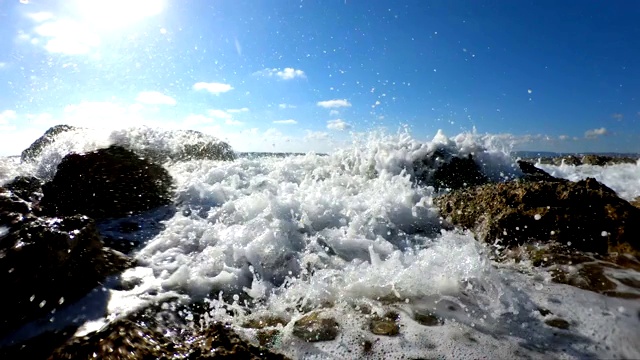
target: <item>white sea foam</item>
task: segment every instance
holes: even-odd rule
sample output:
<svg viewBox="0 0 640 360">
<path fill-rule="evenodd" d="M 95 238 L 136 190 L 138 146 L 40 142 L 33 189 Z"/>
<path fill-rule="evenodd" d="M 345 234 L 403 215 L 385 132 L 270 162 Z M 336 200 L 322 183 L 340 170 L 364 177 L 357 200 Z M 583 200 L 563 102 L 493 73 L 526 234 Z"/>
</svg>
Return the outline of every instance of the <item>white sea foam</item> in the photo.
<svg viewBox="0 0 640 360">
<path fill-rule="evenodd" d="M 640 166 L 637 162 L 636 164 L 620 164 L 605 166 L 584 165 L 576 166 L 563 164 L 559 165 L 536 164 L 536 166 L 548 172 L 554 176 L 564 178 L 572 181 L 576 181 L 591 177 L 605 184 L 611 188 L 622 198 L 628 200 L 632 200 L 640 196 Z"/>
<path fill-rule="evenodd" d="M 125 313 L 155 301 L 176 297 L 188 300 L 208 298 L 213 310 L 207 316 L 240 324 L 248 317 L 273 313 L 288 320 L 274 346 L 294 358 L 317 359 L 362 359 L 364 341 L 373 343 L 368 359 L 426 358 L 543 358 L 640 357 L 638 322 L 639 303 L 629 300 L 615 299 L 563 285 L 550 283 L 545 274 L 524 275 L 507 265 L 497 266 L 490 261 L 486 248 L 474 241 L 473 234 L 447 230 L 433 205 L 434 188 L 416 185 L 414 165 L 438 149 L 445 156 L 473 156 L 487 176 L 500 181 L 520 174 L 509 155 L 487 135 L 462 134 L 451 139 L 439 132 L 432 141 L 420 142 L 405 133 L 390 136 L 376 133 L 354 140 L 354 145 L 324 157 L 312 154 L 279 158 L 239 159 L 233 162 L 191 161 L 167 165 L 177 184 L 178 213 L 164 222 L 165 227 L 134 254 L 140 266 L 123 273 L 124 280 L 136 286 L 128 290 L 112 290 L 107 311 L 112 314 Z M 293 324 L 305 311 L 316 308 L 337 319 L 341 329 L 335 341 L 308 344 L 292 335 Z M 634 165 L 605 168 L 595 175 L 624 196 L 632 196 L 640 177 Z M 390 337 L 373 335 L 368 329 L 368 319 L 359 309 L 365 307 L 381 315 L 390 310 L 399 312 L 400 336 Z M 537 308 L 544 307 L 571 323 L 568 331 L 547 326 Z M 431 327 L 418 324 L 411 315 L 424 309 L 446 320 L 443 326 Z M 558 166 L 564 177 L 584 177 L 587 170 Z M 248 339 L 255 338 L 255 329 L 235 328 Z M 44 154 L 39 162 L 56 163 L 56 157 Z M 100 142 L 89 139 L 81 148 L 92 147 Z M 137 137 L 121 131 L 118 136 L 133 139 Z M 231 308 L 237 316 L 231 317 L 226 310 Z M 250 315 L 243 306 L 252 308 Z"/>
</svg>

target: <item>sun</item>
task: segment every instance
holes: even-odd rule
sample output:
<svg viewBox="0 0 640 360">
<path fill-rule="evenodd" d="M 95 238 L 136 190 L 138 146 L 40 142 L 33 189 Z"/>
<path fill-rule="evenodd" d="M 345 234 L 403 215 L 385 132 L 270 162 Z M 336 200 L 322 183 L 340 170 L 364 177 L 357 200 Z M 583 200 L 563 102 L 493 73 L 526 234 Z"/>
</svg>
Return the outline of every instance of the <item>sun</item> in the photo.
<svg viewBox="0 0 640 360">
<path fill-rule="evenodd" d="M 160 14 L 165 8 L 165 0 L 76 0 L 74 8 L 77 15 L 83 23 L 100 30 L 114 30 L 129 26 L 139 22 L 147 18 Z"/>
</svg>

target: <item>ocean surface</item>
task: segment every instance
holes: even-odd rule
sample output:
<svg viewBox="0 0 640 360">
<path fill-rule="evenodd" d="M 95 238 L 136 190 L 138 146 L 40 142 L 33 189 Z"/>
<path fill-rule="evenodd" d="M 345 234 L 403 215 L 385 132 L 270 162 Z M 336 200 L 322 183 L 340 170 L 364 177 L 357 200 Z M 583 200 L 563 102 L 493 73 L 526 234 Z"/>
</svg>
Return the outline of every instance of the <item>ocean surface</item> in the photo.
<svg viewBox="0 0 640 360">
<path fill-rule="evenodd" d="M 287 320 L 271 347 L 295 359 L 359 359 L 365 342 L 372 343 L 367 359 L 535 359 L 640 358 L 640 301 L 614 298 L 552 282 L 550 274 L 526 263 L 493 263 L 490 249 L 474 240 L 473 234 L 445 227 L 433 203 L 435 189 L 415 185 L 411 178 L 413 161 L 438 146 L 458 155 L 475 154 L 487 176 L 498 180 L 520 175 L 513 156 L 489 135 L 461 134 L 450 138 L 439 132 L 429 141 L 420 141 L 405 133 L 393 134 L 371 133 L 355 138 L 351 146 L 327 155 L 312 154 L 244 156 L 230 162 L 196 160 L 166 165 L 176 183 L 176 212 L 169 215 L 162 209 L 141 215 L 137 218 L 148 225 L 148 233 L 128 235 L 143 243 L 133 254 L 140 265 L 121 274 L 126 287 L 107 281 L 103 288 L 48 318 L 30 323 L 11 336 L 17 340 L 51 329 L 62 327 L 67 320 L 81 315 L 86 321 L 78 335 L 100 328 L 108 321 L 159 301 L 170 299 L 187 302 L 205 300 L 210 308 L 205 321 L 227 320 L 242 337 L 256 342 L 256 330 L 240 326 L 251 319 L 274 316 Z M 109 134 L 88 131 L 66 135 L 45 150 L 34 164 L 20 164 L 16 158 L 0 159 L 0 184 L 18 175 L 34 175 L 50 180 L 60 159 L 70 151 L 92 150 L 131 136 L 128 129 Z M 640 195 L 640 164 L 626 164 L 602 167 L 537 165 L 553 175 L 572 180 L 594 177 L 616 191 L 624 199 L 631 200 Z M 293 322 L 315 307 L 338 321 L 340 329 L 335 341 L 308 343 L 293 335 Z M 372 335 L 364 311 L 383 315 L 390 310 L 399 313 L 400 333 L 396 336 Z M 540 307 L 569 322 L 567 331 L 546 325 Z M 441 326 L 424 326 L 415 321 L 415 314 L 427 311 L 445 320 Z M 144 146 L 176 146 L 177 139 L 163 138 Z M 183 311 L 175 313 L 188 321 L 193 315 Z"/>
</svg>

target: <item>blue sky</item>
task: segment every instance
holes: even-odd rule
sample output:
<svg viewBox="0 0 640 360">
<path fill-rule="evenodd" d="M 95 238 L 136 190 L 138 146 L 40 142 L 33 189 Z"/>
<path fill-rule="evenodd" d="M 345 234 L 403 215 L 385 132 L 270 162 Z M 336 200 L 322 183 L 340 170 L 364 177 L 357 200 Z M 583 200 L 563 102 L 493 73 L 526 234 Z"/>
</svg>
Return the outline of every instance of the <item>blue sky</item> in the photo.
<svg viewBox="0 0 640 360">
<path fill-rule="evenodd" d="M 465 131 L 494 134 L 521 149 L 559 151 L 601 151 L 640 152 L 640 4 L 635 1 L 388 1 L 340 0 L 336 1 L 176 0 L 17 0 L 0 2 L 0 150 L 0 154 L 17 154 L 53 124 L 65 123 L 95 128 L 119 128 L 142 125 L 201 130 L 226 140 L 239 151 L 328 151 L 351 140 L 352 133 L 366 133 L 381 127 L 393 133 L 406 126 L 415 138 L 428 140 L 441 128 L 449 137 Z"/>
</svg>

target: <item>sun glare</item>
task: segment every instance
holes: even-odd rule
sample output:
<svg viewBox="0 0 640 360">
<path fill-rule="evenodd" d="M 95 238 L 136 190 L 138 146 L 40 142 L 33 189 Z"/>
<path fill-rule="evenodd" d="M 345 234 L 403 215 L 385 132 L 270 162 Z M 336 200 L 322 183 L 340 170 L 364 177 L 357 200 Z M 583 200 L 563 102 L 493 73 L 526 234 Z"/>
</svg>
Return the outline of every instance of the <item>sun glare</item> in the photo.
<svg viewBox="0 0 640 360">
<path fill-rule="evenodd" d="M 106 30 L 113 30 L 131 25 L 152 16 L 157 15 L 163 11 L 165 7 L 165 0 L 77 0 L 75 9 L 82 22 L 86 23 L 95 28 Z"/>
</svg>

